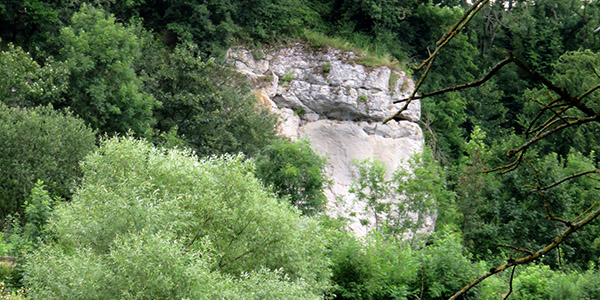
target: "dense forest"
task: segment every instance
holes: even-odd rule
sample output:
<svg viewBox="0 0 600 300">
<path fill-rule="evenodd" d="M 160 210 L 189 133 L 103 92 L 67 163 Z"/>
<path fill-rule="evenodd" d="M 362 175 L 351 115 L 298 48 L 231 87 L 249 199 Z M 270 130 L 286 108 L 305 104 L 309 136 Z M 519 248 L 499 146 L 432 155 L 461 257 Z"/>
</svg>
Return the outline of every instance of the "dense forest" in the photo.
<svg viewBox="0 0 600 300">
<path fill-rule="evenodd" d="M 556 299 L 600 299 L 600 211 L 598 206 L 600 131 L 600 69 L 600 3 L 594 0 L 507 0 L 503 1 L 419 0 L 94 0 L 1 0 L 0 6 L 0 299 Z M 435 233 L 405 237 L 417 227 L 408 221 L 384 222 L 364 238 L 349 232 L 346 220 L 329 217 L 324 213 L 325 158 L 313 153 L 307 140 L 293 142 L 276 136 L 277 118 L 258 106 L 247 80 L 226 64 L 225 51 L 236 44 L 256 48 L 300 40 L 317 47 L 343 46 L 375 58 L 373 64 L 390 64 L 411 74 L 420 89 L 405 102 L 420 98 L 427 149 L 411 161 L 412 171 L 386 182 L 383 167 L 376 161 L 357 163 L 358 178 L 352 191 L 377 213 L 437 212 Z M 402 205 L 377 202 L 393 189 L 405 200 Z"/>
</svg>

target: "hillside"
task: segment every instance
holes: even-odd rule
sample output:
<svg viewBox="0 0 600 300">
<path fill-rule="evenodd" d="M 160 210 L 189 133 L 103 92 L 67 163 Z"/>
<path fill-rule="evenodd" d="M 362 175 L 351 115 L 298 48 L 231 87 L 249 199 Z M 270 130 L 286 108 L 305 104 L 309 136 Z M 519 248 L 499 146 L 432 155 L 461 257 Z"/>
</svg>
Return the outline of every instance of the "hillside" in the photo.
<svg viewBox="0 0 600 300">
<path fill-rule="evenodd" d="M 0 265 L 0 298 L 13 299 L 503 299 L 598 299 L 600 238 L 598 198 L 599 77 L 600 2 L 579 0 L 512 0 L 508 1 L 418 0 L 204 0 L 68 1 L 30 0 L 0 2 Z"/>
</svg>

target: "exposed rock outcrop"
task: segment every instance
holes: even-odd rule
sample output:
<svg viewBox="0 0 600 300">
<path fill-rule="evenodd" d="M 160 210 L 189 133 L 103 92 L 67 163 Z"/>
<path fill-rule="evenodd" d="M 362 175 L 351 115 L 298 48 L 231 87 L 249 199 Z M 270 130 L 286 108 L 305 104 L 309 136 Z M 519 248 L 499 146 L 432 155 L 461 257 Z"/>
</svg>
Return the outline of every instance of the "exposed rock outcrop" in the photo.
<svg viewBox="0 0 600 300">
<path fill-rule="evenodd" d="M 280 116 L 280 133 L 293 139 L 308 138 L 316 152 L 328 158 L 327 172 L 334 182 L 327 192 L 328 202 L 328 214 L 345 216 L 352 220 L 352 229 L 359 235 L 365 234 L 369 228 L 361 225 L 357 218 L 351 216 L 351 212 L 364 209 L 364 205 L 354 202 L 348 193 L 354 173 L 351 161 L 376 158 L 384 162 L 390 173 L 405 163 L 413 153 L 422 151 L 423 143 L 422 131 L 416 123 L 420 117 L 420 101 L 413 101 L 402 115 L 401 120 L 393 120 L 384 125 L 381 121 L 395 113 L 403 104 L 393 104 L 395 100 L 407 97 L 414 86 L 413 82 L 404 72 L 385 67 L 366 67 L 358 63 L 360 57 L 356 54 L 331 48 L 314 50 L 300 43 L 292 46 L 255 51 L 239 48 L 230 50 L 228 56 L 234 67 L 240 72 L 248 76 L 256 87 L 255 92 L 260 103 Z"/>
</svg>

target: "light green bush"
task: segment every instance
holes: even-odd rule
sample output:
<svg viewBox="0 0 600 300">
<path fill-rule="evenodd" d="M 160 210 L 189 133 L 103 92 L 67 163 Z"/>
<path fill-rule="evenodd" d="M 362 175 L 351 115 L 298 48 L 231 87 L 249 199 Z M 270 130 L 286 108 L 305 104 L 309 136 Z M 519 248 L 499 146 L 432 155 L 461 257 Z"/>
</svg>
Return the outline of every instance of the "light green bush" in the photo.
<svg viewBox="0 0 600 300">
<path fill-rule="evenodd" d="M 25 281 L 35 299 L 60 299 L 66 294 L 71 299 L 115 299 L 154 299 L 163 295 L 169 299 L 205 299 L 197 296 L 213 290 L 232 294 L 261 293 L 270 298 L 302 296 L 298 298 L 313 298 L 328 286 L 329 264 L 325 254 L 327 235 L 316 221 L 300 216 L 299 212 L 266 191 L 254 176 L 254 167 L 241 156 L 212 157 L 199 161 L 188 152 L 175 149 L 167 151 L 154 148 L 146 142 L 128 138 L 114 138 L 102 142 L 100 149 L 83 162 L 84 182 L 74 196 L 72 202 L 59 205 L 50 226 L 56 238 L 56 244 L 51 244 L 32 255 L 26 268 Z M 261 286 L 269 286 L 269 290 L 260 291 Z"/>
</svg>

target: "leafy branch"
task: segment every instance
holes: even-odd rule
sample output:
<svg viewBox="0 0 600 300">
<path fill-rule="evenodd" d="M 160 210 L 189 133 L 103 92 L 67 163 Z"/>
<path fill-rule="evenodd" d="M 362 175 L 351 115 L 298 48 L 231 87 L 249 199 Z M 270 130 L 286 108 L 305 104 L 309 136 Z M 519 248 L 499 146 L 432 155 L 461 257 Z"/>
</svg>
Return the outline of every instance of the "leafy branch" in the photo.
<svg viewBox="0 0 600 300">
<path fill-rule="evenodd" d="M 420 88 L 426 79 L 433 64 L 440 51 L 460 32 L 488 1 L 480 0 L 472 4 L 469 8 L 450 30 L 446 32 L 436 44 L 435 50 L 415 69 L 419 70 L 425 67 L 424 71 L 409 97 L 395 102 L 400 103 L 404 102 L 404 106 L 383 122 L 397 118 L 405 111 L 412 100 L 426 98 L 479 86 L 490 80 L 504 67 L 509 64 L 513 64 L 525 73 L 528 77 L 544 86 L 549 99 L 548 103 L 533 99 L 540 107 L 538 113 L 531 121 L 525 133 L 528 139 L 515 149 L 508 151 L 507 157 L 513 161 L 486 172 L 498 172 L 502 174 L 513 171 L 524 161 L 533 169 L 538 183 L 537 187 L 527 186 L 538 191 L 544 200 L 547 219 L 557 221 L 565 225 L 566 229 L 555 236 L 551 242 L 541 249 L 534 251 L 510 245 L 499 245 L 527 254 L 519 259 L 509 259 L 505 264 L 492 268 L 486 273 L 480 276 L 454 294 L 450 299 L 456 299 L 487 278 L 506 269 L 513 267 L 510 279 L 510 289 L 504 300 L 512 293 L 512 282 L 515 266 L 527 264 L 538 259 L 559 246 L 569 236 L 594 220 L 600 215 L 600 209 L 596 208 L 597 201 L 577 217 L 571 220 L 565 220 L 552 216 L 547 205 L 544 192 L 561 184 L 579 177 L 600 173 L 595 169 L 573 174 L 548 185 L 543 185 L 539 174 L 533 165 L 526 159 L 525 154 L 529 148 L 541 141 L 566 129 L 600 121 L 600 114 L 583 101 L 599 89 L 600 84 L 596 85 L 577 95 L 572 94 L 564 88 L 557 85 L 544 75 L 532 68 L 525 62 L 509 51 L 506 58 L 495 65 L 481 78 L 471 82 L 417 95 Z M 594 69 L 595 74 L 600 78 L 598 72 Z M 550 111 L 550 116 L 544 119 Z"/>
</svg>

